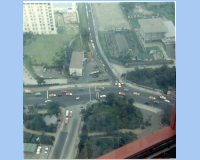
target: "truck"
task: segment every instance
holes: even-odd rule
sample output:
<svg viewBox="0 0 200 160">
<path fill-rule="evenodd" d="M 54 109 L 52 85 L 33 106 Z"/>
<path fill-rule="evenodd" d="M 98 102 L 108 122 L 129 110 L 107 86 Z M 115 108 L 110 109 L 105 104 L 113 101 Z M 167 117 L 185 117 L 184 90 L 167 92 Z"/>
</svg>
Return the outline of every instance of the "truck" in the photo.
<svg viewBox="0 0 200 160">
<path fill-rule="evenodd" d="M 68 118 L 65 119 L 65 124 L 69 123 L 68 122 Z"/>
<path fill-rule="evenodd" d="M 42 93 L 39 92 L 35 93 L 35 96 L 40 96 L 41 94 Z"/>
<path fill-rule="evenodd" d="M 25 90 L 26 95 L 27 94 L 29 94 L 34 93 L 30 90 Z"/>
<path fill-rule="evenodd" d="M 69 116 L 72 116 L 72 111 L 70 111 Z"/>
<path fill-rule="evenodd" d="M 70 116 L 69 115 L 69 110 L 66 110 L 66 117 Z"/>
<path fill-rule="evenodd" d="M 105 90 L 105 88 L 103 87 L 99 87 L 99 90 Z"/>
</svg>

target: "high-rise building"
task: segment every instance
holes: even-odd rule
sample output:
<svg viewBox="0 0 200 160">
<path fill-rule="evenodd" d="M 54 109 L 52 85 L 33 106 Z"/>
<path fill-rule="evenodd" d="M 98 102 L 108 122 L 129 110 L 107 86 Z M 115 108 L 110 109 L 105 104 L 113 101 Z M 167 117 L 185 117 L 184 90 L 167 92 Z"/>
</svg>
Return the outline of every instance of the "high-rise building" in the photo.
<svg viewBox="0 0 200 160">
<path fill-rule="evenodd" d="M 57 30 L 55 25 L 55 21 L 53 9 L 53 4 L 51 3 L 36 3 L 25 1 L 27 2 L 23 2 L 23 32 L 28 32 L 30 31 L 34 33 L 32 34 L 57 34 Z"/>
</svg>

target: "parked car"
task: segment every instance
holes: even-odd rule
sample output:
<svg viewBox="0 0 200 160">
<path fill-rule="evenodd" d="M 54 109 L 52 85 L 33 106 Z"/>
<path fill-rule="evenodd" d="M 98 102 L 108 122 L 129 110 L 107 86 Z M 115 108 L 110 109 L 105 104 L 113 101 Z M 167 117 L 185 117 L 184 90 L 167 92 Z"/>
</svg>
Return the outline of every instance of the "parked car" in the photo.
<svg viewBox="0 0 200 160">
<path fill-rule="evenodd" d="M 76 100 L 82 100 L 82 97 L 76 97 Z"/>
<path fill-rule="evenodd" d="M 100 95 L 100 98 L 105 98 L 107 96 L 105 95 Z"/>
<path fill-rule="evenodd" d="M 156 98 L 152 96 L 149 96 L 149 99 L 155 100 Z"/>
<path fill-rule="evenodd" d="M 155 104 L 159 104 L 159 101 L 154 101 Z"/>
<path fill-rule="evenodd" d="M 164 99 L 165 101 L 166 97 L 162 96 L 160 96 L 160 99 Z"/>
<path fill-rule="evenodd" d="M 134 95 L 139 96 L 140 94 L 141 93 L 135 92 L 133 92 Z"/>
<path fill-rule="evenodd" d="M 128 92 L 129 90 L 125 88 L 124 91 Z"/>
<path fill-rule="evenodd" d="M 164 102 L 170 103 L 170 101 L 166 99 L 165 98 Z"/>
<path fill-rule="evenodd" d="M 79 91 L 84 91 L 84 88 L 79 88 Z"/>
<path fill-rule="evenodd" d="M 66 96 L 71 96 L 72 94 L 73 93 L 68 93 L 70 92 L 66 93 Z"/>
<path fill-rule="evenodd" d="M 143 104 L 150 105 L 148 104 L 150 103 L 146 102 Z"/>
</svg>

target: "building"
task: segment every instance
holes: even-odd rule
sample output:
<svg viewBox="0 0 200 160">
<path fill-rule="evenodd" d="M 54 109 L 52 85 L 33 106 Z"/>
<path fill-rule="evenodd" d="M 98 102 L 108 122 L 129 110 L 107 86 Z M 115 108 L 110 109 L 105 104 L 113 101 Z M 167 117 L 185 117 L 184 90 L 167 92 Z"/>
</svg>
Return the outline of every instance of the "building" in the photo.
<svg viewBox="0 0 200 160">
<path fill-rule="evenodd" d="M 61 3 L 55 2 L 57 3 L 53 3 L 54 12 L 67 13 L 65 12 L 69 13 L 73 13 L 77 11 L 76 2 L 66 3 Z"/>
<path fill-rule="evenodd" d="M 23 143 L 24 146 L 23 149 L 24 152 L 29 152 L 34 153 L 36 150 L 37 144 L 27 143 Z"/>
<path fill-rule="evenodd" d="M 52 124 L 50 123 L 55 124 L 57 121 L 57 117 L 54 115 L 46 115 L 44 118 L 44 120 L 47 126 L 50 125 Z"/>
<path fill-rule="evenodd" d="M 129 12 L 127 15 L 129 19 L 131 18 L 142 17 L 142 13 L 140 12 Z"/>
<path fill-rule="evenodd" d="M 69 70 L 69 74 L 72 75 L 78 76 L 82 76 L 83 70 L 84 69 L 83 66 L 84 56 L 84 52 L 73 52 L 72 54 Z"/>
<path fill-rule="evenodd" d="M 138 54 L 137 56 L 137 60 L 150 61 L 154 59 L 154 58 L 153 54 L 141 53 L 143 54 Z"/>
<path fill-rule="evenodd" d="M 51 3 L 36 3 L 25 1 L 23 3 L 23 32 L 33 32 L 33 34 L 57 34 L 57 30 L 55 25 L 55 21 L 53 9 L 53 4 Z"/>
<path fill-rule="evenodd" d="M 169 31 L 165 33 L 164 36 L 165 36 L 162 40 L 163 43 L 168 44 L 175 44 L 175 28 L 174 24 L 170 21 L 164 21 L 164 23 L 168 30 Z"/>
<path fill-rule="evenodd" d="M 150 42 L 156 40 L 160 40 L 165 37 L 165 33 L 169 31 L 168 30 L 166 26 L 165 25 L 165 24 L 161 18 L 157 18 L 153 19 L 142 19 L 138 20 L 138 22 L 140 26 L 140 31 L 139 29 L 140 35 L 145 42 Z"/>
</svg>

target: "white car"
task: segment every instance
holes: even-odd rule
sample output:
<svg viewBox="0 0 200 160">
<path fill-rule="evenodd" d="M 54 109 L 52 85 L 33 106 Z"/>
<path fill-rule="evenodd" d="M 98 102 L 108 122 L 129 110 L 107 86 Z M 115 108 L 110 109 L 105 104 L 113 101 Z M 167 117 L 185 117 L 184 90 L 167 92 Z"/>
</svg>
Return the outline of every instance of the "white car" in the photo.
<svg viewBox="0 0 200 160">
<path fill-rule="evenodd" d="M 100 95 L 100 98 L 105 98 L 107 96 L 105 95 Z"/>
<path fill-rule="evenodd" d="M 45 103 L 49 102 L 53 102 L 50 100 L 45 100 Z"/>
<path fill-rule="evenodd" d="M 164 102 L 170 103 L 170 101 L 166 99 L 165 98 Z"/>
<path fill-rule="evenodd" d="M 121 87 L 121 83 L 118 83 L 118 87 Z"/>
<path fill-rule="evenodd" d="M 160 98 L 165 100 L 166 98 L 167 97 L 161 96 L 160 97 Z"/>
</svg>

